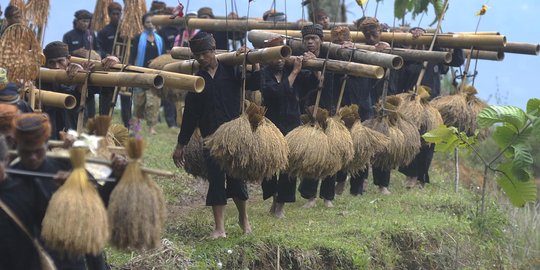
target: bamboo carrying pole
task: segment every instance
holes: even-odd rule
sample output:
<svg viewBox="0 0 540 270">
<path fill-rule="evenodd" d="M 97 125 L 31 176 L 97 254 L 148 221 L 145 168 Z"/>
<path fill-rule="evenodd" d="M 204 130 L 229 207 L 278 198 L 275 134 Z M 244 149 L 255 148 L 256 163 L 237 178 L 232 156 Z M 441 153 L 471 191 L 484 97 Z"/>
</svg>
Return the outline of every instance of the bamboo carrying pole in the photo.
<svg viewBox="0 0 540 270">
<path fill-rule="evenodd" d="M 203 77 L 197 76 L 167 72 L 160 70 L 128 65 L 121 64 L 117 64 L 110 68 L 113 71 L 130 71 L 128 72 L 122 72 L 125 74 L 130 72 L 137 73 L 158 74 L 164 78 L 163 87 L 181 89 L 192 92 L 196 92 L 198 93 L 203 91 L 205 83 Z M 74 57 L 70 57 L 71 62 L 78 63 L 80 64 L 87 61 L 86 59 Z M 96 70 L 103 70 L 103 68 L 100 61 L 93 61 Z"/>
<path fill-rule="evenodd" d="M 502 61 L 504 58 L 504 52 L 502 51 L 489 51 L 479 50 L 473 49 L 472 51 L 473 53 L 472 58 L 477 59 L 487 60 L 498 61 Z M 469 49 L 464 49 L 465 56 L 467 57 L 471 54 L 471 50 Z"/>
<path fill-rule="evenodd" d="M 507 42 L 505 47 L 504 48 L 500 48 L 487 46 L 480 46 L 476 49 L 482 50 L 497 51 L 501 51 L 509 53 L 521 54 L 532 55 L 538 55 L 540 51 L 540 44 L 535 44 L 520 42 Z"/>
<path fill-rule="evenodd" d="M 35 97 L 41 105 L 44 105 L 58 108 L 69 109 L 73 109 L 77 104 L 76 98 L 72 95 L 61 93 L 56 92 L 37 89 L 33 91 Z M 31 94 L 30 93 L 31 91 L 29 89 L 25 91 L 27 99 L 30 99 Z"/>
<path fill-rule="evenodd" d="M 361 49 L 359 50 L 343 48 L 339 45 L 330 43 L 323 43 L 321 47 L 321 55 L 326 55 L 328 49 L 329 51 L 329 59 L 348 61 L 380 66 L 397 70 L 403 66 L 403 60 L 400 56 L 384 53 L 370 51 Z M 262 31 L 250 31 L 248 34 L 248 39 L 257 47 L 264 47 L 265 40 L 269 40 L 276 37 L 279 37 L 280 35 Z M 303 52 L 306 50 L 301 40 L 288 38 L 286 43 L 296 52 Z"/>
<path fill-rule="evenodd" d="M 189 29 L 199 29 L 205 31 L 218 31 L 241 32 L 245 32 L 247 27 L 247 30 L 258 29 L 294 29 L 299 30 L 303 27 L 301 26 L 312 23 L 281 22 L 266 21 L 246 20 L 228 20 L 206 19 L 190 18 L 187 23 Z"/>
<path fill-rule="evenodd" d="M 246 62 L 247 60 L 247 64 L 253 64 L 257 63 L 266 64 L 272 61 L 282 59 L 288 58 L 292 53 L 291 47 L 282 45 L 284 46 L 279 46 L 268 48 L 259 49 L 248 52 Z M 216 56 L 219 61 L 231 65 L 242 65 L 244 60 L 245 54 L 238 54 L 235 52 L 230 52 L 220 50 L 216 51 Z M 174 47 L 171 52 L 171 56 L 176 59 L 181 59 L 185 60 L 190 59 L 192 54 L 190 48 L 186 47 Z"/>
<path fill-rule="evenodd" d="M 378 66 L 362 64 L 352 62 L 333 60 L 328 60 L 326 69 L 331 72 L 342 74 L 347 74 L 353 76 L 370 78 L 381 79 L 384 75 L 384 70 L 382 67 Z M 172 63 L 165 66 L 163 70 L 188 74 L 196 73 L 199 68 L 199 64 L 194 60 L 187 60 L 177 63 Z M 325 59 L 315 59 L 311 60 L 303 61 L 302 68 L 317 71 L 322 71 L 324 66 Z M 287 65 L 293 65 L 293 60 L 289 58 L 285 60 Z"/>
<path fill-rule="evenodd" d="M 502 35 L 472 35 L 450 34 L 446 34 L 442 35 L 439 35 L 436 40 L 435 46 L 439 47 L 458 48 L 470 48 L 471 46 L 478 47 L 482 46 L 502 48 L 506 45 L 506 37 Z M 394 33 L 383 32 L 381 35 L 381 41 L 390 42 L 405 45 L 430 45 L 433 37 L 431 34 L 425 34 L 415 39 L 410 33 Z M 295 37 L 302 37 L 300 31 L 294 30 L 264 30 L 266 31 L 276 33 L 282 35 L 287 35 Z M 351 33 L 351 37 L 354 42 L 365 42 L 365 38 L 362 32 Z M 324 41 L 330 41 L 330 31 L 324 29 Z"/>
<path fill-rule="evenodd" d="M 153 15 L 151 21 L 152 19 L 152 24 L 155 26 L 169 26 L 171 25 L 184 27 L 186 26 L 185 21 L 186 21 L 186 17 L 178 17 L 178 16 L 173 19 L 170 19 L 170 15 Z M 235 21 L 239 21 L 244 23 L 244 26 L 247 19 L 243 18 L 239 19 L 234 19 L 228 18 L 227 22 Z M 215 19 L 205 19 L 208 20 L 214 20 L 225 21 L 226 18 L 223 16 L 216 16 Z M 263 21 L 262 18 L 249 18 L 249 21 Z M 198 19 L 194 17 L 193 18 L 189 18 L 189 20 L 194 19 Z M 220 30 L 226 29 L 223 27 Z M 309 21 L 307 24 L 311 24 Z"/>
<path fill-rule="evenodd" d="M 89 74 L 88 83 L 89 85 L 109 87 L 120 86 L 154 88 L 159 89 L 163 87 L 164 79 L 161 75 L 155 74 L 143 74 L 122 72 L 124 73 L 112 72 L 109 73 L 105 72 L 93 72 Z M 73 79 L 69 78 L 65 70 L 61 70 L 41 69 L 40 72 L 42 81 L 46 82 L 55 83 L 84 84 L 88 73 L 82 72 L 76 74 Z"/>
</svg>

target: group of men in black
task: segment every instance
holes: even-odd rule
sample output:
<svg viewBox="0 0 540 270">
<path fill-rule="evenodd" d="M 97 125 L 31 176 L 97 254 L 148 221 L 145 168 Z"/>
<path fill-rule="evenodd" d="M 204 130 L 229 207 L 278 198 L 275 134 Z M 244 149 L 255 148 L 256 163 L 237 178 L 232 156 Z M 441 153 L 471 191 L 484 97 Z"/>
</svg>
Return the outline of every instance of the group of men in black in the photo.
<svg viewBox="0 0 540 270">
<path fill-rule="evenodd" d="M 323 37 L 323 26 L 319 24 L 305 25 L 301 30 L 305 51 L 302 55 L 291 56 L 294 60 L 294 66 L 285 66 L 283 60 L 277 60 L 260 68 L 256 64 L 249 77 L 248 88 L 255 89 L 254 80 L 259 80 L 258 84 L 263 98 L 263 104 L 267 109 L 266 117 L 272 121 L 284 135 L 301 125 L 300 115 L 315 103 L 317 89 L 323 77 L 323 87 L 319 107 L 327 110 L 331 113 L 335 112 L 341 84 L 344 75 L 327 72 L 313 71 L 302 69 L 302 62 L 314 58 L 325 58 L 320 54 Z M 202 94 L 188 93 L 181 129 L 173 156 L 174 163 L 179 167 L 184 165 L 184 150 L 196 127 L 200 127 L 203 138 L 209 136 L 222 124 L 237 118 L 240 114 L 241 73 L 237 71 L 238 67 L 228 65 L 217 60 L 216 55 L 216 42 L 210 33 L 200 32 L 190 40 L 190 47 L 201 68 L 197 74 L 205 79 L 206 85 Z M 212 207 L 215 223 L 211 238 L 226 237 L 224 226 L 224 210 L 227 202 L 226 198 L 233 198 L 239 212 L 239 224 L 246 234 L 251 232 L 246 210 L 247 190 L 245 182 L 227 177 L 214 158 L 205 150 L 204 155 L 208 169 L 209 186 L 206 204 Z M 348 76 L 342 105 L 358 104 L 361 121 L 374 117 L 373 106 L 378 102 L 383 92 L 384 80 Z M 332 207 L 335 194 L 343 192 L 344 184 L 347 178 L 347 171 L 342 171 L 335 175 L 320 179 L 302 179 L 298 188 L 301 196 L 309 201 L 303 207 L 310 208 L 316 205 L 317 190 L 320 182 L 319 196 L 323 199 L 325 206 Z M 265 179 L 262 183 L 264 199 L 272 197 L 273 201 L 270 212 L 278 218 L 284 217 L 283 204 L 293 202 L 296 198 L 297 179 L 282 172 L 271 179 Z M 407 62 L 402 70 L 393 71 L 388 82 L 388 95 L 406 92 L 413 89 L 420 72 L 422 63 Z M 408 178 L 407 186 L 412 189 L 419 180 L 422 186 L 429 182 L 428 171 L 434 148 L 425 145 L 419 155 L 408 167 L 401 170 Z M 380 49 L 389 48 L 389 44 L 381 41 L 381 25 L 376 18 L 364 17 L 357 22 L 357 26 L 366 38 L 366 43 Z M 422 83 L 433 89 L 431 95 L 434 97 L 440 94 L 440 75 L 444 69 L 443 65 L 430 63 Z M 390 170 L 372 167 L 374 183 L 382 194 L 390 194 L 389 190 Z M 348 27 L 336 27 L 332 29 L 333 42 L 345 48 L 354 48 Z M 351 195 L 359 195 L 364 192 L 367 184 L 368 170 L 356 175 L 351 175 Z M 456 49 L 453 52 L 454 59 L 451 65 L 460 66 L 464 60 L 462 50 Z M 266 41 L 267 47 L 285 44 L 282 37 Z M 284 14 L 273 12 L 264 15 L 273 20 L 284 19 Z M 317 20 L 328 21 L 328 16 L 324 13 L 318 13 Z M 415 36 L 423 34 L 423 29 L 415 28 L 411 30 Z"/>
</svg>

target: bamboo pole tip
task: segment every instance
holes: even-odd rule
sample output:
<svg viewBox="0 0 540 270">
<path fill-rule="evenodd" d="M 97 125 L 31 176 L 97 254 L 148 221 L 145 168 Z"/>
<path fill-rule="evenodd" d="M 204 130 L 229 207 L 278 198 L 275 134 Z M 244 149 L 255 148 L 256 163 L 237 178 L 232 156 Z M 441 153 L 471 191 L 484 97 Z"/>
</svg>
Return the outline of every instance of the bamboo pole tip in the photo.
<svg viewBox="0 0 540 270">
<path fill-rule="evenodd" d="M 75 108 L 75 107 L 77 103 L 76 98 L 72 95 L 68 95 L 64 100 L 64 105 L 66 109 L 71 109 Z"/>
<path fill-rule="evenodd" d="M 198 76 L 197 77 L 194 81 L 194 89 L 196 93 L 199 93 L 203 91 L 205 86 L 205 82 L 203 78 Z"/>
<path fill-rule="evenodd" d="M 446 64 L 450 63 L 453 59 L 452 53 L 450 52 L 446 52 L 445 56 L 444 57 L 444 61 Z"/>
<path fill-rule="evenodd" d="M 164 85 L 164 77 L 160 75 L 156 75 L 154 78 L 153 82 L 154 88 L 159 89 L 161 89 Z"/>
<path fill-rule="evenodd" d="M 394 70 L 398 70 L 401 69 L 404 63 L 404 61 L 402 57 L 398 56 L 392 59 L 392 67 Z"/>
<path fill-rule="evenodd" d="M 504 51 L 497 51 L 497 60 L 499 61 L 503 61 L 505 57 L 505 55 Z M 535 54 L 538 54 L 538 49 L 539 49 L 537 45 L 537 53 Z"/>
<path fill-rule="evenodd" d="M 378 66 L 375 68 L 375 72 L 374 72 L 377 79 L 382 79 L 384 77 L 385 73 L 384 69 L 382 67 Z"/>
<path fill-rule="evenodd" d="M 281 53 L 282 58 L 287 58 L 291 56 L 292 52 L 292 51 L 291 47 L 285 45 L 283 46 L 282 46 L 280 50 L 280 55 Z"/>
<path fill-rule="evenodd" d="M 540 44 L 536 44 L 535 49 L 535 55 L 538 55 L 540 51 Z"/>
</svg>

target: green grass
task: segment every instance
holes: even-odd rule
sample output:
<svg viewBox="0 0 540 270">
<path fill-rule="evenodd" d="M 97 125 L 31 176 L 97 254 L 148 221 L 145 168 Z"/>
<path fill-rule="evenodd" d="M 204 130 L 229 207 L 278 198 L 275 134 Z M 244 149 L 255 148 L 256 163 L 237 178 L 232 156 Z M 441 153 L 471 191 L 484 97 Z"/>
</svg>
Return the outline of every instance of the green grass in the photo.
<svg viewBox="0 0 540 270">
<path fill-rule="evenodd" d="M 204 207 L 202 200 L 206 191 L 204 183 L 187 175 L 172 164 L 171 155 L 176 143 L 177 130 L 169 130 L 161 123 L 158 127 L 158 134 L 147 138 L 147 147 L 144 160 L 146 166 L 175 171 L 175 176 L 169 179 L 158 177 L 153 178 L 164 190 L 170 212 L 164 237 L 171 242 L 168 248 L 143 254 L 125 253 L 108 249 L 109 262 L 116 268 L 127 267 L 146 269 L 154 267 L 158 269 L 231 269 L 276 269 L 279 253 L 279 263 L 282 269 L 476 269 L 513 268 L 504 254 L 505 244 L 511 240 L 504 231 L 508 223 L 507 215 L 491 201 L 484 217 L 480 218 L 476 216 L 478 196 L 462 188 L 458 194 L 454 193 L 452 172 L 446 172 L 442 165 L 432 171 L 432 183 L 426 189 L 409 191 L 402 188 L 404 177 L 398 173 L 394 173 L 391 182 L 392 196 L 380 196 L 371 182 L 368 192 L 362 196 L 354 197 L 345 192 L 336 198 L 333 208 L 325 208 L 320 200 L 316 208 L 302 209 L 304 201 L 297 193 L 297 202 L 285 205 L 286 219 L 277 220 L 268 213 L 271 201 L 263 201 L 259 185 L 251 185 L 248 211 L 254 234 L 243 235 L 237 220 L 237 212 L 231 201 L 226 213 L 226 223 L 227 239 L 209 240 L 204 238 L 212 231 L 213 221 L 210 208 Z"/>
</svg>

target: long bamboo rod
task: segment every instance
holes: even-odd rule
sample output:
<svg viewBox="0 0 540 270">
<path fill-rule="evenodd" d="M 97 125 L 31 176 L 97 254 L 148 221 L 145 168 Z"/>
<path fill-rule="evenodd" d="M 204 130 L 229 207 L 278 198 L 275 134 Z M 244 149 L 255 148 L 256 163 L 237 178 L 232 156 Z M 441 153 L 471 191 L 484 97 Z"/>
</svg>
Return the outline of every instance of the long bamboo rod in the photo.
<svg viewBox="0 0 540 270">
<path fill-rule="evenodd" d="M 196 92 L 198 93 L 203 91 L 205 83 L 203 77 L 197 76 L 167 72 L 160 70 L 128 65 L 120 64 L 115 64 L 111 69 L 111 71 L 126 71 L 138 73 L 158 74 L 164 78 L 164 82 L 163 86 L 168 88 L 181 89 L 192 92 Z M 87 61 L 86 59 L 74 57 L 69 58 L 71 61 L 79 64 Z M 100 61 L 94 61 L 96 70 L 103 70 L 103 68 Z"/>
<path fill-rule="evenodd" d="M 122 72 L 124 73 L 112 72 L 109 73 L 105 72 L 95 72 L 89 74 L 88 81 L 89 85 L 111 87 L 117 86 L 136 87 L 154 88 L 159 89 L 163 87 L 164 79 L 160 74 L 148 74 L 132 73 Z M 73 79 L 69 78 L 65 70 L 61 70 L 41 69 L 40 72 L 42 81 L 46 82 L 55 83 L 84 84 L 88 73 L 82 72 L 76 74 Z"/>
<path fill-rule="evenodd" d="M 228 20 L 206 19 L 190 18 L 187 23 L 189 29 L 200 29 L 206 31 L 221 31 L 244 32 L 247 30 L 258 29 L 293 29 L 300 30 L 303 25 L 307 23 L 285 22 L 262 21 L 250 20 Z"/>
<path fill-rule="evenodd" d="M 506 46 L 503 48 L 499 48 L 491 46 L 479 46 L 478 48 L 479 50 L 500 51 L 507 53 L 523 54 L 528 55 L 539 55 L 540 49 L 540 44 L 535 44 L 520 42 L 507 42 Z"/>
<path fill-rule="evenodd" d="M 403 60 L 400 56 L 389 54 L 360 49 L 352 49 L 342 48 L 340 45 L 324 42 L 321 47 L 321 55 L 326 55 L 328 49 L 329 51 L 329 58 L 331 59 L 361 63 L 380 66 L 396 70 L 401 68 L 403 65 Z M 262 31 L 250 31 L 248 34 L 248 39 L 257 47 L 263 47 L 265 41 L 280 36 L 280 35 Z M 296 53 L 305 52 L 305 48 L 301 40 L 297 39 L 288 38 L 287 43 Z"/>
<path fill-rule="evenodd" d="M 186 27 L 186 17 L 177 17 L 173 19 L 170 19 L 170 15 L 155 15 L 151 17 L 152 23 L 152 24 L 156 26 L 170 26 L 170 25 Z M 227 19 L 228 22 L 235 21 L 239 21 L 244 23 L 245 26 L 246 19 L 245 18 L 237 19 L 229 19 L 231 18 Z M 205 19 L 208 20 L 216 20 L 225 21 L 225 17 L 223 16 L 216 16 L 215 19 Z M 249 21 L 263 21 L 262 18 L 249 18 Z M 196 19 L 198 18 L 189 18 L 189 20 Z M 224 29 L 219 29 L 222 30 Z"/>
<path fill-rule="evenodd" d="M 504 52 L 500 51 L 493 51 L 475 50 L 476 49 L 472 50 L 472 58 L 476 59 L 487 60 L 497 61 L 501 61 L 503 60 L 505 55 Z M 467 58 L 471 53 L 471 50 L 469 49 L 464 49 L 464 52 Z"/>
<path fill-rule="evenodd" d="M 460 48 L 466 48 L 484 46 L 488 46 L 502 48 L 506 45 L 506 37 L 502 35 L 472 35 L 450 34 L 445 34 L 437 37 L 435 46 L 439 47 Z M 381 35 L 381 41 L 390 42 L 406 45 L 428 45 L 431 43 L 433 36 L 429 34 L 425 34 L 415 39 L 410 33 L 393 33 L 383 32 Z M 282 35 L 288 34 L 287 35 L 295 37 L 302 37 L 301 32 L 296 30 L 264 30 L 266 31 L 276 33 Z M 354 42 L 365 42 L 365 38 L 362 32 L 351 33 L 351 37 Z M 330 41 L 330 31 L 324 29 L 324 41 Z"/>
<path fill-rule="evenodd" d="M 39 104 L 53 107 L 67 109 L 73 109 L 77 104 L 76 98 L 72 95 L 61 93 L 56 92 L 37 89 L 34 89 L 33 93 L 34 93 L 36 99 L 41 103 Z M 31 94 L 30 95 L 30 90 L 26 90 L 25 93 L 27 98 L 29 99 Z"/>
</svg>

